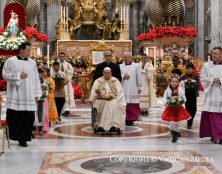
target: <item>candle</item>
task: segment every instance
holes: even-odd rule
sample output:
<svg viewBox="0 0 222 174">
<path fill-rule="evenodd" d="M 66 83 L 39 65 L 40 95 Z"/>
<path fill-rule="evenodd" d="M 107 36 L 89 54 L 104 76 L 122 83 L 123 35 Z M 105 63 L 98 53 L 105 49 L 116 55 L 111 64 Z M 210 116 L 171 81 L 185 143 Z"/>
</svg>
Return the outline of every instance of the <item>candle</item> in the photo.
<svg viewBox="0 0 222 174">
<path fill-rule="evenodd" d="M 62 24 L 62 5 L 61 7 L 61 17 L 60 18 Z"/>
<path fill-rule="evenodd" d="M 65 5 L 63 8 L 63 21 L 64 23 L 65 24 Z M 64 25 L 64 27 L 66 26 Z"/>
<path fill-rule="evenodd" d="M 126 9 L 126 23 L 128 26 L 129 22 L 129 6 L 127 4 Z"/>
<path fill-rule="evenodd" d="M 125 5 L 124 3 L 123 10 L 123 20 L 124 22 L 123 21 L 124 25 L 125 28 L 125 24 L 126 20 L 125 22 L 126 17 L 125 14 L 126 16 L 125 11 Z"/>
<path fill-rule="evenodd" d="M 49 58 L 50 50 L 49 52 L 50 47 L 48 43 L 47 48 L 47 66 L 49 69 Z"/>
<path fill-rule="evenodd" d="M 67 26 L 68 24 L 68 5 L 66 8 L 67 16 L 66 14 Z"/>
<path fill-rule="evenodd" d="M 122 2 L 120 8 L 120 14 L 121 12 L 120 16 L 121 14 L 120 18 L 121 16 L 121 29 L 123 27 L 122 24 L 123 17 L 122 8 Z"/>
</svg>

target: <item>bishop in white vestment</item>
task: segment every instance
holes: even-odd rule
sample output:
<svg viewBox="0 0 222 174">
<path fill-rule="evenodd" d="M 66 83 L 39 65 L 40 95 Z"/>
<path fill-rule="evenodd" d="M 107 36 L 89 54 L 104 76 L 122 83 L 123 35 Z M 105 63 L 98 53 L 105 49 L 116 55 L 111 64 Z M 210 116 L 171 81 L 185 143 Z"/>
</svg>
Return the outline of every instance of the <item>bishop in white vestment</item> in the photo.
<svg viewBox="0 0 222 174">
<path fill-rule="evenodd" d="M 7 110 L 6 115 L 6 120 L 9 127 L 9 135 L 10 139 L 19 141 L 19 145 L 23 147 L 27 147 L 27 141 L 31 141 L 32 127 L 34 123 L 35 116 L 35 112 L 37 109 L 37 105 L 36 101 L 42 96 L 40 82 L 36 62 L 30 58 L 26 58 L 30 55 L 31 49 L 31 44 L 25 42 L 25 43 L 21 44 L 20 48 L 20 52 L 19 56 L 15 56 L 7 59 L 4 65 L 3 70 L 3 77 L 7 82 L 7 97 L 6 106 Z"/>
<path fill-rule="evenodd" d="M 200 79 L 204 89 L 205 94 L 205 98 L 204 105 L 202 110 L 200 128 L 200 138 L 207 137 L 211 137 L 211 140 L 217 143 L 218 143 L 222 144 L 222 58 L 222 49 L 219 47 L 215 47 L 213 50 L 213 61 L 210 61 L 204 64 L 204 65 L 201 72 Z"/>
<path fill-rule="evenodd" d="M 66 77 L 68 80 L 67 86 L 66 84 L 65 87 L 65 103 L 64 107 L 65 115 L 68 115 L 70 110 L 76 107 L 74 99 L 74 90 L 72 84 L 72 79 L 74 71 L 74 70 L 71 64 L 67 62 L 66 61 L 65 52 L 64 54 L 63 52 L 59 54 L 60 64 L 60 71 L 65 73 Z M 54 70 L 52 68 L 51 71 L 51 75 L 54 74 Z"/>
<path fill-rule="evenodd" d="M 153 78 L 154 68 L 152 64 L 148 62 L 147 61 L 147 56 L 148 55 L 145 54 L 141 55 L 141 59 L 142 59 L 140 63 L 139 64 L 140 69 L 141 67 L 142 77 L 142 90 L 140 94 L 140 108 L 142 112 L 144 115 L 148 115 L 148 112 L 149 108 L 157 106 L 156 105 L 156 99 L 153 87 Z"/>
<path fill-rule="evenodd" d="M 103 76 L 97 79 L 94 83 L 91 91 L 90 100 L 93 104 L 93 107 L 97 109 L 97 113 L 95 125 L 96 125 L 98 129 L 101 128 L 106 131 L 110 131 L 118 129 L 120 129 L 121 132 L 125 130 L 125 124 L 126 108 L 126 104 L 123 91 L 121 84 L 117 78 L 111 76 L 111 70 L 109 67 L 105 67 L 103 71 Z"/>
<path fill-rule="evenodd" d="M 140 112 L 139 99 L 139 95 L 141 91 L 142 87 L 142 79 L 141 70 L 138 64 L 134 63 L 132 60 L 132 56 L 130 52 L 125 52 L 124 55 L 124 63 L 120 65 L 120 67 L 122 78 L 122 82 L 121 82 L 123 87 L 126 101 L 127 105 L 126 110 L 126 124 L 130 126 L 135 124 L 133 122 L 139 120 Z"/>
</svg>

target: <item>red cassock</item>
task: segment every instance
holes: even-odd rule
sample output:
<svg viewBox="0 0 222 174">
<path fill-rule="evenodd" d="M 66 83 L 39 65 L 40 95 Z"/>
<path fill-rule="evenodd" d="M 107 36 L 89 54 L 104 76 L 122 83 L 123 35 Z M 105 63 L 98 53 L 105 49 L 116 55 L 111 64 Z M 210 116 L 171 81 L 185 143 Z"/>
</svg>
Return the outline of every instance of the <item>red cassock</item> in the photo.
<svg viewBox="0 0 222 174">
<path fill-rule="evenodd" d="M 178 122 L 188 120 L 190 119 L 190 115 L 186 109 L 182 106 L 178 107 L 171 107 L 167 106 L 164 111 L 162 115 L 162 120 L 169 122 Z"/>
</svg>

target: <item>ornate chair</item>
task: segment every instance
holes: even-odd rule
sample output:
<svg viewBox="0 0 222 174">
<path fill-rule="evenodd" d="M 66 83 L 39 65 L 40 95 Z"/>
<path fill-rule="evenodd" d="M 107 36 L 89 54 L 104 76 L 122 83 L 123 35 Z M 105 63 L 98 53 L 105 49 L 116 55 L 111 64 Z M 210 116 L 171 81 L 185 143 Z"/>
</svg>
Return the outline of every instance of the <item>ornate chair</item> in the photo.
<svg viewBox="0 0 222 174">
<path fill-rule="evenodd" d="M 5 139 L 7 139 L 8 143 L 8 148 L 10 148 L 9 132 L 9 130 L 8 126 L 6 122 L 6 120 L 2 120 L 1 117 L 2 106 L 3 100 L 1 95 L 0 98 L 0 128 L 2 131 L 2 151 L 4 154 L 5 148 Z"/>
</svg>

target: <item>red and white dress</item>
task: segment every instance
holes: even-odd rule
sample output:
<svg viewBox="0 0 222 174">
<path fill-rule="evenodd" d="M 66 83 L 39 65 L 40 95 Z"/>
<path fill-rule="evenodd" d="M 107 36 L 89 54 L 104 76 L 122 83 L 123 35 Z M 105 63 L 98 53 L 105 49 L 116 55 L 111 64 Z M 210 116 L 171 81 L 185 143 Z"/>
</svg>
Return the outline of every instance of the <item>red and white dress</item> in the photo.
<svg viewBox="0 0 222 174">
<path fill-rule="evenodd" d="M 182 105 L 178 107 L 173 107 L 167 106 L 167 98 L 171 96 L 172 94 L 172 90 L 168 87 L 165 91 L 163 98 L 164 102 L 164 103 L 166 106 L 166 107 L 162 115 L 162 120 L 169 122 L 178 122 L 185 121 L 190 119 L 190 115 L 186 109 L 185 109 L 183 105 Z M 184 92 L 181 87 L 180 89 L 179 87 L 178 92 L 178 96 L 183 98 L 184 101 L 186 101 L 185 93 Z"/>
</svg>

